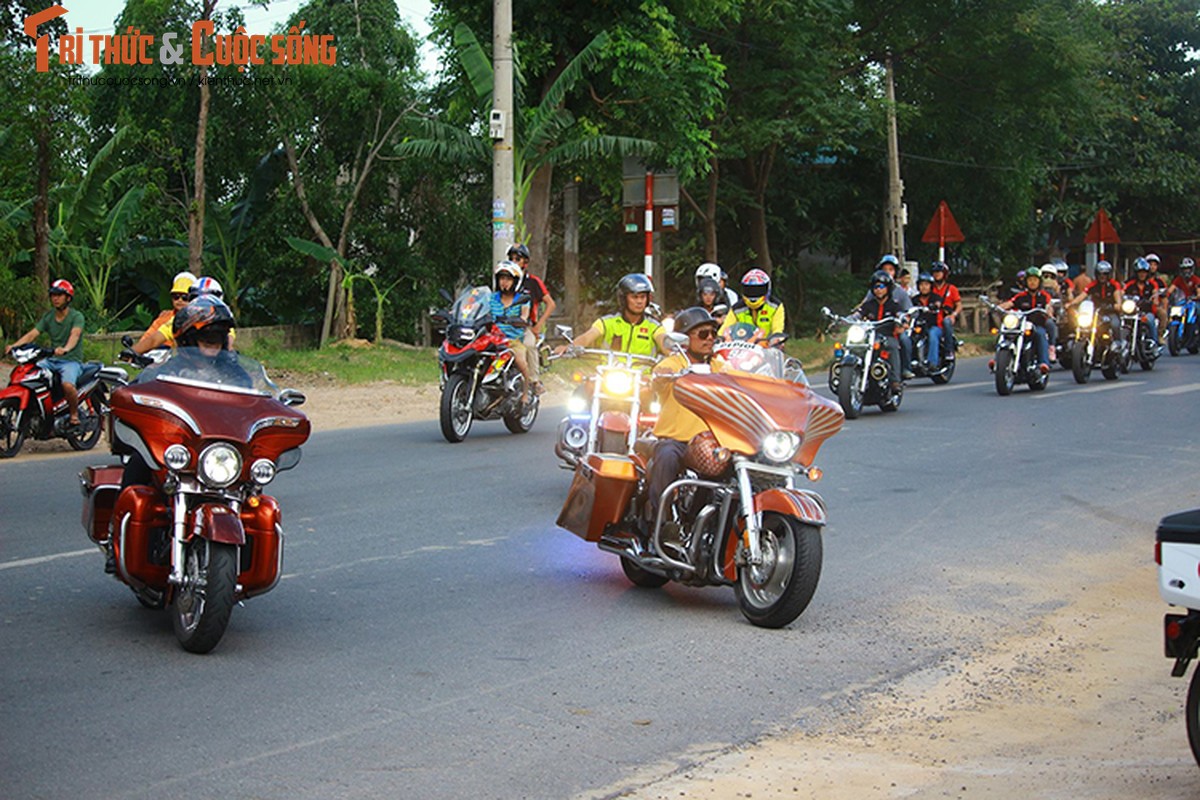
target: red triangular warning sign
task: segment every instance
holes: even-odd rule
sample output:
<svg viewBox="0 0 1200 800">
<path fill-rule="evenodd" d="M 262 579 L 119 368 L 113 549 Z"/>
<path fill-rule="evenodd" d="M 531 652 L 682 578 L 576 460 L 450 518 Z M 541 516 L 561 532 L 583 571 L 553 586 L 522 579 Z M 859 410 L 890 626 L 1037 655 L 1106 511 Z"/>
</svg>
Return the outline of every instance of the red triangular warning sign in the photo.
<svg viewBox="0 0 1200 800">
<path fill-rule="evenodd" d="M 1084 242 L 1088 244 L 1107 243 L 1120 243 L 1119 237 L 1108 217 L 1103 207 L 1098 212 L 1093 222 L 1086 233 Z"/>
<path fill-rule="evenodd" d="M 944 199 L 939 205 L 925 232 L 922 237 L 922 241 L 928 243 L 936 243 L 943 247 L 946 242 L 964 242 L 965 238 Z"/>
</svg>

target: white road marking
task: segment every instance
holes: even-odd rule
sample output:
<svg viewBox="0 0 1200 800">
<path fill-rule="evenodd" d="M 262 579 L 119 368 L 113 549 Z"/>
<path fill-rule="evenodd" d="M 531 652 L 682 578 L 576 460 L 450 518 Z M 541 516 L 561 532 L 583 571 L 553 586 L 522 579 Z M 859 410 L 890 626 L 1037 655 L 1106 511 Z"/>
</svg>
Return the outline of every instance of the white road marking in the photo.
<svg viewBox="0 0 1200 800">
<path fill-rule="evenodd" d="M 1069 396 L 1075 394 L 1095 393 L 1124 388 L 1130 388 L 1145 385 L 1146 381 L 1130 381 L 1106 381 L 1102 383 L 1076 388 L 1076 386 L 1051 392 L 1038 392 L 1033 395 L 1040 398 Z"/>
<path fill-rule="evenodd" d="M 96 548 L 87 549 L 12 561 L 0 563 L 0 571 L 16 568 L 36 565 L 60 559 L 80 556 L 97 552 Z"/>
<path fill-rule="evenodd" d="M 977 388 L 992 385 L 994 381 L 977 381 L 979 382 L 961 383 L 958 384 L 952 383 L 944 385 L 928 384 L 922 384 L 918 387 L 912 388 L 925 388 L 936 389 L 938 394 L 959 389 Z M 918 381 L 924 379 L 914 379 Z"/>
<path fill-rule="evenodd" d="M 1164 388 L 1145 392 L 1145 394 L 1150 395 L 1172 396 L 1196 391 L 1200 391 L 1200 383 L 1193 383 L 1179 386 Z"/>
</svg>

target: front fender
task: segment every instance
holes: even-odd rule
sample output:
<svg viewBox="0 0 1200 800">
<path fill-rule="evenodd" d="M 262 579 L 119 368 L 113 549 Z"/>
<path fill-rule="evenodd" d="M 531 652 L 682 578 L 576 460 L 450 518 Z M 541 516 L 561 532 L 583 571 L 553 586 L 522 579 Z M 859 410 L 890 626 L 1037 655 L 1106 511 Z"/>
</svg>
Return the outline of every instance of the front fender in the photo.
<svg viewBox="0 0 1200 800">
<path fill-rule="evenodd" d="M 27 387 L 20 385 L 9 385 L 0 390 L 0 400 L 13 397 L 18 398 L 21 410 L 25 410 L 28 406 L 32 395 L 31 391 Z"/>
<path fill-rule="evenodd" d="M 229 507 L 218 503 L 205 503 L 194 509 L 190 536 L 203 538 L 216 543 L 232 544 L 240 546 L 246 544 L 246 535 L 240 516 Z"/>
<path fill-rule="evenodd" d="M 843 368 L 848 367 L 855 367 L 860 366 L 864 363 L 863 358 L 856 354 L 852 353 L 846 353 L 842 358 L 840 363 Z"/>
<path fill-rule="evenodd" d="M 826 511 L 823 499 L 814 492 L 797 489 L 790 489 L 775 487 L 754 495 L 753 508 L 756 514 L 770 511 L 796 517 L 803 522 L 819 527 L 826 525 Z"/>
</svg>

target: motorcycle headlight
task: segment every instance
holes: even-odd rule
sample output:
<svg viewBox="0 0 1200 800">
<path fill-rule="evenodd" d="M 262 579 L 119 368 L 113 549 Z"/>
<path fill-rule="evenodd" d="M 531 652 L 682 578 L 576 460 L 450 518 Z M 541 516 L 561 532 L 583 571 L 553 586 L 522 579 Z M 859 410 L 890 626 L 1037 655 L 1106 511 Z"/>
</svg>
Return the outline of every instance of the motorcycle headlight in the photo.
<svg viewBox="0 0 1200 800">
<path fill-rule="evenodd" d="M 174 472 L 178 472 L 187 468 L 191 461 L 191 453 L 186 447 L 180 444 L 171 444 L 164 452 L 164 462 L 167 467 Z"/>
<path fill-rule="evenodd" d="M 242 458 L 239 452 L 229 444 L 223 443 L 214 443 L 200 453 L 198 474 L 202 482 L 213 488 L 224 488 L 235 482 L 241 474 L 242 466 Z"/>
<path fill-rule="evenodd" d="M 847 344 L 860 343 L 864 342 L 867 336 L 867 331 L 865 327 L 860 325 L 853 325 L 848 328 L 846 336 Z"/>
<path fill-rule="evenodd" d="M 1093 321 L 1093 311 L 1090 309 L 1081 309 L 1077 315 L 1077 326 L 1083 328 L 1087 328 L 1091 326 Z"/>
<path fill-rule="evenodd" d="M 621 397 L 631 395 L 634 389 L 635 377 L 631 371 L 623 370 L 610 370 L 605 373 L 603 381 L 604 394 Z"/>
<path fill-rule="evenodd" d="M 1134 313 L 1136 309 L 1136 303 L 1130 299 L 1125 299 L 1122 303 L 1122 313 L 1129 315 Z"/>
<path fill-rule="evenodd" d="M 1176 317 L 1181 317 L 1183 314 L 1183 306 L 1172 306 L 1170 310 L 1170 315 Z"/>
<path fill-rule="evenodd" d="M 661 404 L 658 399 L 651 401 L 650 408 L 650 413 L 656 415 L 661 412 Z"/>
<path fill-rule="evenodd" d="M 1003 318 L 1002 325 L 1004 328 L 1013 329 L 1019 327 L 1020 323 L 1020 318 L 1017 314 L 1007 313 Z"/>
<path fill-rule="evenodd" d="M 801 444 L 801 439 L 796 433 L 789 431 L 775 431 L 766 435 L 762 440 L 761 453 L 767 460 L 777 463 L 784 463 L 793 459 Z"/>
<path fill-rule="evenodd" d="M 265 485 L 271 482 L 276 474 L 276 466 L 271 460 L 263 458 L 255 461 L 252 465 L 250 471 L 251 477 L 258 485 Z"/>
<path fill-rule="evenodd" d="M 587 411 L 589 406 L 588 400 L 582 396 L 573 394 L 568 400 L 567 405 L 567 409 L 570 414 L 579 414 Z"/>
</svg>

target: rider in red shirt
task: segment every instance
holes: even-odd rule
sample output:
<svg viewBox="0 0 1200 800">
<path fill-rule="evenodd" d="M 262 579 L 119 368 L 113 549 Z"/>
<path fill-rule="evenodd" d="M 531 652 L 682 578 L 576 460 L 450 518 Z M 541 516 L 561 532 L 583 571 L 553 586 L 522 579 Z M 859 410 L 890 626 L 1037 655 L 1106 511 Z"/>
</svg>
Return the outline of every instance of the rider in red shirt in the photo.
<svg viewBox="0 0 1200 800">
<path fill-rule="evenodd" d="M 1015 308 L 1022 311 L 1038 310 L 1043 313 L 1032 315 L 1031 320 L 1034 325 L 1034 337 L 1038 351 L 1039 367 L 1043 373 L 1049 372 L 1049 363 L 1053 356 L 1054 345 L 1058 337 L 1057 325 L 1054 320 L 1053 296 L 1042 287 L 1041 268 L 1034 266 L 1025 271 L 1026 288 L 998 306 L 1003 309 Z"/>
<path fill-rule="evenodd" d="M 1179 273 L 1170 284 L 1170 289 L 1178 289 L 1183 292 L 1186 297 L 1193 298 L 1200 298 L 1200 279 L 1194 275 L 1194 261 L 1190 258 L 1184 258 L 1180 264 Z"/>
<path fill-rule="evenodd" d="M 932 292 L 941 298 L 943 339 L 948 350 L 946 359 L 953 360 L 956 349 L 953 325 L 962 306 L 960 293 L 956 286 L 948 282 L 950 270 L 947 264 L 941 261 L 934 261 L 931 265 L 931 274 L 933 281 Z"/>
<path fill-rule="evenodd" d="M 1149 261 L 1145 258 L 1138 258 L 1134 265 L 1135 277 L 1126 282 L 1123 291 L 1125 295 L 1139 298 L 1139 311 L 1148 312 L 1147 325 L 1156 345 L 1158 341 L 1158 325 L 1159 295 L 1162 290 L 1157 280 L 1152 276 Z"/>
</svg>

